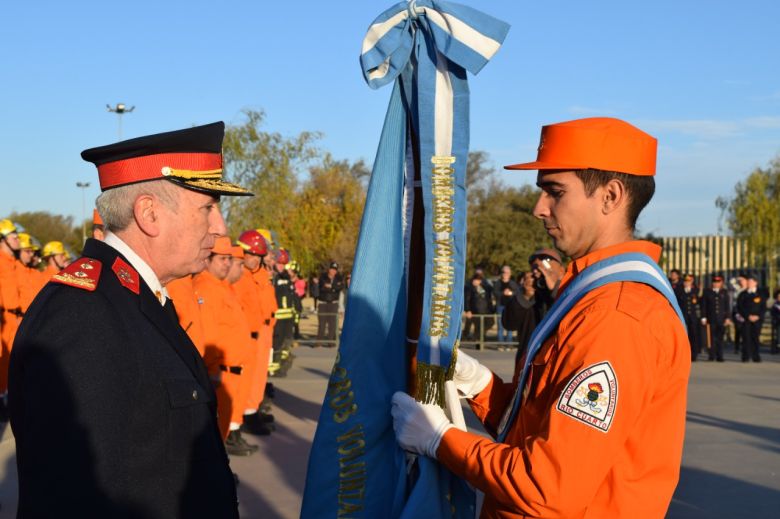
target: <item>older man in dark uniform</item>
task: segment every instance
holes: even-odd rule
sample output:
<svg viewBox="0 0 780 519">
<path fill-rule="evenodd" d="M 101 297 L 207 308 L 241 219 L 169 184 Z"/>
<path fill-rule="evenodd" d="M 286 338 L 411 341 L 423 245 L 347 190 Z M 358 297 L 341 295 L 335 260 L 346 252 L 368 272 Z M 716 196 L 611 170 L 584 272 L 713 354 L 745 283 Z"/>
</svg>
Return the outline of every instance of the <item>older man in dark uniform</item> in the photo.
<svg viewBox="0 0 780 519">
<path fill-rule="evenodd" d="M 704 290 L 701 300 L 701 322 L 707 332 L 709 351 L 709 361 L 717 360 L 719 362 L 724 362 L 723 351 L 723 344 L 726 326 L 730 323 L 729 314 L 730 304 L 728 291 L 723 286 L 723 277 L 719 275 L 712 275 L 712 287 Z"/>
<path fill-rule="evenodd" d="M 54 277 L 36 298 L 25 317 L 15 341 L 10 370 L 10 415 L 17 448 L 20 517 L 133 517 L 156 518 L 183 517 L 238 517 L 234 480 L 217 426 L 215 396 L 201 357 L 179 323 L 165 288 L 167 282 L 202 270 L 217 236 L 227 232 L 218 205 L 220 195 L 246 195 L 250 192 L 221 180 L 223 123 L 219 123 L 135 139 L 84 151 L 81 157 L 97 166 L 102 192 L 96 203 L 107 230 L 104 242 L 88 239 L 82 257 Z"/>
</svg>

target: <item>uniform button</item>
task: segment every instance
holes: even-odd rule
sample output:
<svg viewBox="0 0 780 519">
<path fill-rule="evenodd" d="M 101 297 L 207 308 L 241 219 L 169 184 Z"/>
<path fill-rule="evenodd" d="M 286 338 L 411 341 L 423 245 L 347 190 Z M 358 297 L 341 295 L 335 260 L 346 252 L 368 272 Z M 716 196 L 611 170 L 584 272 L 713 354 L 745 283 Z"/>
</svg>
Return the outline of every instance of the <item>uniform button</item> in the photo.
<svg viewBox="0 0 780 519">
<path fill-rule="evenodd" d="M 198 398 L 198 394 L 197 390 L 193 390 L 192 395 L 193 400 L 197 400 Z"/>
</svg>

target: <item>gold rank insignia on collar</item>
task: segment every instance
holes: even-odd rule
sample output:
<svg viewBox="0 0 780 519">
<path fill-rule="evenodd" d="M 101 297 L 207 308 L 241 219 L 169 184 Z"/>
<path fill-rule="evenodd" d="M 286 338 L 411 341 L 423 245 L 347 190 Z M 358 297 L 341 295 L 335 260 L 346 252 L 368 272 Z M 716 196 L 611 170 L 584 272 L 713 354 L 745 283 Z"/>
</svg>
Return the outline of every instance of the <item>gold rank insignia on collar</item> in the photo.
<svg viewBox="0 0 780 519">
<path fill-rule="evenodd" d="M 94 291 L 97 287 L 98 282 L 102 266 L 101 262 L 95 259 L 82 257 L 76 260 L 70 265 L 51 278 L 52 282 L 80 288 L 89 291 Z"/>
</svg>

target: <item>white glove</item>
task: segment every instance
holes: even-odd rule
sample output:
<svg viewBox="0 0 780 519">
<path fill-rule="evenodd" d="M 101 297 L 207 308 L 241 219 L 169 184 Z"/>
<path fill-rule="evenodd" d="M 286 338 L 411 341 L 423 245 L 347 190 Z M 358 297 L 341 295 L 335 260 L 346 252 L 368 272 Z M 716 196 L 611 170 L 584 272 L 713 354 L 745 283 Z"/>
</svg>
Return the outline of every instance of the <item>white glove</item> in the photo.
<svg viewBox="0 0 780 519">
<path fill-rule="evenodd" d="M 490 382 L 493 376 L 491 371 L 476 360 L 459 349 L 457 355 L 457 360 L 454 373 L 453 380 L 458 390 L 466 397 L 471 398 L 480 393 Z"/>
<path fill-rule="evenodd" d="M 428 456 L 435 459 L 437 450 L 444 433 L 453 426 L 441 408 L 434 404 L 421 404 L 404 392 L 396 392 L 392 398 L 391 412 L 393 419 L 393 426 L 398 443 L 403 449 L 411 452 Z"/>
</svg>

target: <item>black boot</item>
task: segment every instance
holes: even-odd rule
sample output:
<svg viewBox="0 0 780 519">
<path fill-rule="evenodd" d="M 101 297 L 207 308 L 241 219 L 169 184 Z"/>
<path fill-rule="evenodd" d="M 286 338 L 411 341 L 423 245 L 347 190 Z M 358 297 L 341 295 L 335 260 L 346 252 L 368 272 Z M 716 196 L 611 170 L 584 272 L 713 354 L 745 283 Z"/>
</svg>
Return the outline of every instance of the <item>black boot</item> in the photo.
<svg viewBox="0 0 780 519">
<path fill-rule="evenodd" d="M 235 456 L 248 456 L 254 453 L 257 449 L 257 447 L 253 448 L 243 440 L 238 430 L 229 431 L 228 437 L 225 442 L 225 447 L 228 454 Z"/>
<path fill-rule="evenodd" d="M 261 436 L 270 435 L 275 429 L 274 424 L 263 420 L 259 413 L 244 414 L 244 422 L 241 427 L 241 430 L 250 434 Z"/>
</svg>

